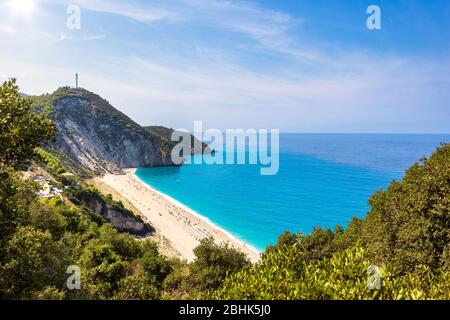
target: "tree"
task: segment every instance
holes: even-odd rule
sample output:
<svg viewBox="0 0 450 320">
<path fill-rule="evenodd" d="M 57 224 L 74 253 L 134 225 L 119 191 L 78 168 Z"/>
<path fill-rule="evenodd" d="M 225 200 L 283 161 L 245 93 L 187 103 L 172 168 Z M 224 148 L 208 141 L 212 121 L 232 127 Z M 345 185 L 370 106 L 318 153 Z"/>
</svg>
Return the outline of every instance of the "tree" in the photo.
<svg viewBox="0 0 450 320">
<path fill-rule="evenodd" d="M 361 238 L 361 232 L 363 220 L 358 218 L 353 218 L 345 230 L 338 224 L 335 228 L 333 232 L 330 228 L 324 229 L 320 227 L 315 227 L 310 234 L 304 234 L 302 233 L 294 234 L 287 231 L 279 236 L 277 244 L 273 246 L 269 246 L 264 254 L 276 250 L 295 245 L 301 250 L 302 258 L 311 261 L 321 260 L 325 258 L 330 258 L 333 254 L 344 250 L 355 245 Z"/>
<path fill-rule="evenodd" d="M 0 166 L 0 264 L 5 256 L 3 251 L 6 247 L 6 243 L 10 240 L 16 229 L 24 220 L 27 215 L 29 206 L 35 197 L 35 191 L 32 186 L 23 182 L 19 175 L 10 168 L 8 168 L 1 170 L 1 163 Z"/>
<path fill-rule="evenodd" d="M 4 264 L 0 265 L 0 277 L 2 280 L 0 287 L 0 296 L 10 298 L 30 298 L 31 292 L 41 290 L 45 287 L 50 286 L 56 286 L 60 287 L 64 284 L 65 274 L 65 258 L 60 243 L 54 241 L 50 232 L 38 230 L 31 226 L 26 226 L 18 228 L 11 240 L 8 242 L 6 250 L 6 258 Z"/>
<path fill-rule="evenodd" d="M 250 263 L 246 255 L 242 252 L 229 246 L 228 244 L 216 244 L 212 238 L 208 238 L 202 240 L 199 246 L 194 249 L 195 259 L 190 267 L 192 276 L 192 280 L 199 291 L 204 291 L 218 288 L 222 283 L 227 275 L 237 272 L 250 264 Z"/>
<path fill-rule="evenodd" d="M 79 260 L 81 268 L 82 278 L 83 276 L 82 283 L 93 289 L 92 295 L 102 299 L 106 299 L 112 296 L 117 288 L 120 280 L 125 277 L 127 265 L 113 249 L 111 245 L 102 243 L 100 240 L 94 239 L 89 242 L 86 247 Z"/>
<path fill-rule="evenodd" d="M 33 113 L 31 106 L 31 102 L 22 97 L 14 78 L 3 83 L 0 87 L 0 164 L 7 166 L 16 167 L 33 156 L 35 148 L 52 138 L 56 132 L 56 126 L 52 121 L 42 116 Z"/>
<path fill-rule="evenodd" d="M 160 291 L 153 283 L 149 282 L 147 277 L 143 274 L 139 274 L 123 278 L 119 283 L 119 287 L 115 294 L 113 298 L 120 300 L 155 300 L 160 298 Z"/>
<path fill-rule="evenodd" d="M 449 263 L 443 257 L 448 254 L 450 243 L 450 145 L 442 145 L 430 158 L 414 165 L 407 171 L 402 181 L 393 181 L 386 191 L 376 192 L 371 198 L 369 202 L 372 208 L 368 215 L 364 224 L 363 238 L 374 261 L 390 263 L 404 272 L 412 270 L 418 265 L 425 265 L 435 270 Z"/>
<path fill-rule="evenodd" d="M 172 272 L 165 277 L 164 284 L 165 293 L 170 297 L 177 299 L 198 299 L 204 297 L 208 291 L 216 289 L 220 287 L 227 276 L 238 272 L 244 268 L 251 266 L 250 262 L 245 254 L 225 243 L 221 244 L 216 244 L 212 238 L 208 238 L 202 240 L 198 246 L 194 249 L 195 258 L 193 262 L 188 263 L 184 261 L 172 261 Z"/>
</svg>

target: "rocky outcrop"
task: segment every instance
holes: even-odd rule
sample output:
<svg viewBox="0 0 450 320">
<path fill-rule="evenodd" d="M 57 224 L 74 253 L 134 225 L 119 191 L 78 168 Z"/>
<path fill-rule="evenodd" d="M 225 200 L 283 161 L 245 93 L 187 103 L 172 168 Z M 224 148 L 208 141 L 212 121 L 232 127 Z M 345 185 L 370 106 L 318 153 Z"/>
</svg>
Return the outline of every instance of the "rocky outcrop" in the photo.
<svg viewBox="0 0 450 320">
<path fill-rule="evenodd" d="M 156 134 L 161 136 L 165 138 L 169 141 L 171 141 L 172 135 L 175 132 L 182 136 L 183 142 L 188 142 L 191 148 L 191 155 L 200 154 L 209 154 L 213 152 L 209 146 L 198 139 L 193 135 L 189 133 L 175 130 L 175 129 L 163 127 L 164 126 L 146 126 L 143 128 L 148 131 Z M 173 142 L 178 144 L 178 141 Z"/>
<path fill-rule="evenodd" d="M 135 216 L 132 212 L 117 204 L 109 204 L 100 194 L 95 191 L 89 190 L 80 190 L 75 194 L 74 202 L 87 208 L 113 225 L 118 231 L 127 232 L 136 235 L 145 236 L 151 233 L 153 229 L 139 217 Z"/>
<path fill-rule="evenodd" d="M 174 145 L 159 135 L 149 132 L 112 106 L 108 102 L 97 95 L 83 89 L 62 88 L 53 94 L 55 99 L 50 99 L 52 95 L 44 96 L 46 102 L 51 101 L 51 107 L 46 106 L 46 112 L 56 123 L 59 130 L 54 140 L 49 147 L 73 160 L 87 170 L 96 174 L 101 174 L 106 172 L 119 173 L 121 168 L 164 166 L 173 165 L 169 155 Z M 34 103 L 38 105 L 40 100 L 36 98 Z"/>
</svg>

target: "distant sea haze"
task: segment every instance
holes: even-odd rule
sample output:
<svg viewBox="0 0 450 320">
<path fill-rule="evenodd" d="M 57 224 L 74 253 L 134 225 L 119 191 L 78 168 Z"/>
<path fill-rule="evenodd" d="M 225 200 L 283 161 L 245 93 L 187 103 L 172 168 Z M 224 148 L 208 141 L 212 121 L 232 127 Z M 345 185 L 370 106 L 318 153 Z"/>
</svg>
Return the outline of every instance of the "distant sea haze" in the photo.
<svg viewBox="0 0 450 320">
<path fill-rule="evenodd" d="M 316 226 L 335 228 L 336 223 L 344 226 L 355 216 L 364 217 L 369 208 L 367 202 L 373 192 L 388 185 L 394 179 L 401 179 L 406 169 L 424 156 L 429 156 L 441 143 L 450 142 L 450 135 L 394 134 L 280 134 L 280 167 L 278 175 L 261 177 L 258 165 L 184 165 L 180 167 L 142 168 L 136 171 L 136 175 L 147 184 L 177 200 L 235 236 L 260 250 L 264 250 L 267 245 L 275 243 L 279 235 L 284 231 L 309 233 Z"/>
</svg>

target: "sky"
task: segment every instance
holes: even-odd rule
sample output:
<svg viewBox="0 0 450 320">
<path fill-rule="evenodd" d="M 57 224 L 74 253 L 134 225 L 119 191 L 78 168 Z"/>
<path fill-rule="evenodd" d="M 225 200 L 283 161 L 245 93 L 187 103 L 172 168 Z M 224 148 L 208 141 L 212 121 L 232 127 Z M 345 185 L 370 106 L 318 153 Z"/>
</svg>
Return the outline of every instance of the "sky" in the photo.
<svg viewBox="0 0 450 320">
<path fill-rule="evenodd" d="M 51 93 L 61 86 L 74 85 L 75 73 L 80 74 L 80 86 L 100 95 L 141 125 L 162 125 L 174 128 L 192 129 L 194 120 L 202 120 L 205 128 L 279 129 L 283 132 L 386 133 L 450 133 L 450 1 L 446 0 L 281 0 L 254 1 L 210 0 L 129 0 L 0 0 L 0 81 L 16 77 L 22 92 L 29 94 Z M 365 23 L 370 15 L 366 12 L 369 5 L 378 5 L 381 11 L 381 30 L 370 30 Z M 80 7 L 80 29 L 68 28 L 73 11 L 68 12 L 69 4 Z"/>
</svg>

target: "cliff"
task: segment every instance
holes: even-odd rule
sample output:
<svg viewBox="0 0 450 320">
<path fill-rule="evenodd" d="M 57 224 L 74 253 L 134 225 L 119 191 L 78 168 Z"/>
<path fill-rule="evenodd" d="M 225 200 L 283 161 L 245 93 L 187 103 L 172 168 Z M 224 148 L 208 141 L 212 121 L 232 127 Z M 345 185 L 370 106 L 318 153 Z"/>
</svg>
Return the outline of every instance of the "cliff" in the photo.
<svg viewBox="0 0 450 320">
<path fill-rule="evenodd" d="M 191 150 L 191 154 L 198 154 L 205 153 L 207 154 L 212 152 L 211 148 L 207 144 L 203 143 L 198 139 L 194 136 L 188 133 L 180 132 L 185 140 L 185 141 L 190 138 L 190 142 L 192 147 Z M 176 130 L 171 128 L 167 128 L 162 126 L 146 126 L 143 128 L 150 132 L 161 136 L 171 142 L 171 136 Z"/>
<path fill-rule="evenodd" d="M 110 197 L 105 197 L 96 189 L 92 187 L 85 188 L 79 187 L 72 187 L 67 193 L 71 201 L 77 205 L 87 208 L 106 221 L 112 224 L 117 229 L 122 232 L 128 232 L 128 233 L 140 236 L 145 236 L 153 232 L 154 228 L 145 222 L 138 216 L 134 215 L 134 213 L 126 209 L 121 202 L 115 201 Z"/>
<path fill-rule="evenodd" d="M 108 172 L 119 173 L 121 168 L 140 167 L 167 166 L 173 165 L 169 155 L 174 144 L 157 134 L 147 130 L 113 107 L 109 102 L 97 95 L 84 89 L 75 89 L 64 87 L 53 93 L 37 97 L 29 97 L 36 111 L 47 115 L 56 123 L 58 130 L 56 137 L 47 147 L 54 152 L 64 155 L 63 160 L 65 165 L 78 172 L 80 168 L 95 174 L 100 174 Z"/>
</svg>

